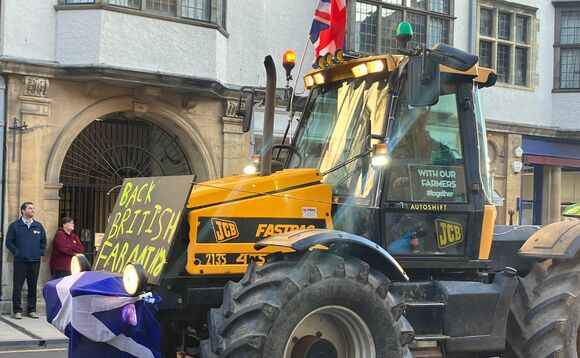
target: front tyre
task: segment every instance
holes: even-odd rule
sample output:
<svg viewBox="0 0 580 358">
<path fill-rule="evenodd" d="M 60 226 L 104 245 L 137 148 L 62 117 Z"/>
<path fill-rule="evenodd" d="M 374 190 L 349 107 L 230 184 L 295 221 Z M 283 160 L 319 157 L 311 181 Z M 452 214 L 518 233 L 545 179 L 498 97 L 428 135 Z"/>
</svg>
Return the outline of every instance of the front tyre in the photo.
<svg viewBox="0 0 580 358">
<path fill-rule="evenodd" d="M 342 257 L 323 251 L 316 251 L 280 255 L 263 266 L 250 265 L 243 279 L 239 282 L 226 285 L 223 305 L 218 309 L 212 309 L 209 315 L 210 340 L 202 343 L 203 356 L 238 357 L 353 357 L 402 357 L 407 354 L 406 344 L 412 339 L 412 331 L 405 329 L 402 334 L 401 326 L 409 327 L 403 316 L 404 303 L 390 291 L 390 280 L 364 262 L 354 257 Z"/>
</svg>

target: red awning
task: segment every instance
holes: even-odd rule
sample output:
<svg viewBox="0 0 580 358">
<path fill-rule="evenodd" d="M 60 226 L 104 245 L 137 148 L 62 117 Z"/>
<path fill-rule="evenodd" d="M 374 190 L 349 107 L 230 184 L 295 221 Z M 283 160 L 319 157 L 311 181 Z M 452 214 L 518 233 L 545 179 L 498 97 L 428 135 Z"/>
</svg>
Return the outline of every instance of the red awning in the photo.
<svg viewBox="0 0 580 358">
<path fill-rule="evenodd" d="M 523 161 L 527 163 L 536 164 L 549 165 L 567 167 L 580 168 L 580 160 L 576 159 L 565 158 L 544 156 L 532 155 L 523 155 Z"/>
</svg>

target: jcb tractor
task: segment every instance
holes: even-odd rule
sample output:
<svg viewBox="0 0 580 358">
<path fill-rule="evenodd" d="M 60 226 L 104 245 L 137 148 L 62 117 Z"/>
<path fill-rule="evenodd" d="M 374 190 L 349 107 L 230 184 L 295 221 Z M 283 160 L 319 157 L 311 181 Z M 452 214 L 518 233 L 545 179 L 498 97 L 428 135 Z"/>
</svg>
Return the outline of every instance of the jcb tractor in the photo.
<svg viewBox="0 0 580 358">
<path fill-rule="evenodd" d="M 580 261 L 577 254 L 580 243 L 580 222 L 562 222 L 542 228 L 494 227 L 495 213 L 487 161 L 485 121 L 481 111 L 480 89 L 494 85 L 496 77 L 491 70 L 477 67 L 477 57 L 441 43 L 430 49 L 423 45 L 395 54 L 344 59 L 342 52 L 321 57 L 320 67 L 304 76 L 305 87 L 310 90 L 295 135 L 276 147 L 271 144 L 277 74 L 271 56 L 265 60 L 268 83 L 265 92 L 264 146 L 258 172 L 193 184 L 174 236 L 157 236 L 171 244 L 162 255 L 134 255 L 130 263 L 106 260 L 105 244 L 95 268 L 123 273 L 131 294 L 146 290 L 162 297 L 158 314 L 163 330 L 165 356 L 184 351 L 203 357 L 258 357 L 271 358 L 342 357 L 576 357 L 579 345 L 580 309 Z M 136 216 L 112 215 L 104 240 L 131 232 L 133 241 L 146 244 L 138 226 L 145 227 Z M 122 190 L 116 206 L 146 200 L 154 185 L 147 188 Z M 403 42 L 411 40 L 410 26 L 403 22 L 396 37 Z M 287 153 L 284 163 L 273 166 L 272 149 Z M 143 272 L 160 275 L 156 281 L 143 282 Z M 252 99 L 248 104 L 246 120 L 251 118 Z M 174 217 L 157 210 L 158 218 Z"/>
</svg>

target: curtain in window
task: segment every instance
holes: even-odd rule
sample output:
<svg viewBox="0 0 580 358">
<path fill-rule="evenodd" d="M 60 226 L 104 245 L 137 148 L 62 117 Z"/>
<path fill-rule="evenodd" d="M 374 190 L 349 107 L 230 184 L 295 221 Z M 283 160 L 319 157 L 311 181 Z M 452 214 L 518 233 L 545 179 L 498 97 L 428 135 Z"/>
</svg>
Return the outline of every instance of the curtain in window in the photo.
<svg viewBox="0 0 580 358">
<path fill-rule="evenodd" d="M 119 6 L 132 8 L 136 9 L 140 9 L 141 5 L 141 0 L 109 0 L 109 4 Z"/>
<path fill-rule="evenodd" d="M 376 48 L 378 6 L 357 2 L 356 6 L 355 27 L 355 51 L 366 53 L 376 53 L 377 47 Z"/>
<path fill-rule="evenodd" d="M 177 7 L 176 2 L 178 0 L 146 0 L 145 5 L 145 9 L 148 11 L 159 14 L 175 16 Z"/>
<path fill-rule="evenodd" d="M 580 88 L 580 49 L 561 49 L 560 79 L 560 88 Z"/>
<path fill-rule="evenodd" d="M 580 11 L 570 11 L 568 12 L 563 12 L 561 22 L 561 44 L 580 44 Z"/>
<path fill-rule="evenodd" d="M 447 20 L 432 17 L 429 22 L 428 33 L 428 37 L 427 46 L 431 47 L 440 42 L 449 43 L 448 38 L 448 32 L 449 24 Z"/>
<path fill-rule="evenodd" d="M 211 1 L 209 0 L 182 0 L 182 4 L 181 9 L 182 13 L 182 17 L 200 20 L 206 21 L 210 21 Z"/>
</svg>

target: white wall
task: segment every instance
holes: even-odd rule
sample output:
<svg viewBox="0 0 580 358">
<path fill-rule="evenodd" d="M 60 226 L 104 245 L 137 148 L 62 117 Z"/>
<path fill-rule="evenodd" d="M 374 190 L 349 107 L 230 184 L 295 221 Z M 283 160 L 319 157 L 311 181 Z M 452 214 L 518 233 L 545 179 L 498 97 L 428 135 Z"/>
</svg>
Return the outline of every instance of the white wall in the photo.
<svg viewBox="0 0 580 358">
<path fill-rule="evenodd" d="M 100 63 L 100 51 L 102 11 L 98 10 L 85 10 L 83 11 L 60 11 L 57 13 L 56 34 L 56 60 L 62 65 L 94 65 Z"/>
<path fill-rule="evenodd" d="M 535 33 L 537 43 L 535 69 L 531 79 L 534 84 L 531 89 L 519 89 L 499 83 L 495 86 L 484 91 L 482 95 L 484 106 L 484 111 L 486 119 L 508 123 L 535 126 L 550 127 L 554 126 L 552 119 L 552 109 L 551 92 L 553 84 L 553 52 L 554 10 L 551 3 L 541 0 L 519 0 L 515 2 L 539 8 L 536 14 L 539 24 L 536 28 L 540 30 Z"/>
<path fill-rule="evenodd" d="M 64 65 L 80 66 L 99 65 L 213 79 L 229 85 L 265 85 L 265 75 L 262 61 L 267 54 L 272 55 L 277 66 L 279 87 L 285 86 L 285 77 L 281 62 L 284 51 L 290 48 L 298 54 L 299 60 L 304 48 L 316 3 L 310 0 L 299 0 L 288 2 L 282 7 L 276 2 L 265 0 L 232 1 L 228 3 L 227 30 L 229 37 L 214 29 L 171 21 L 104 10 L 54 10 L 54 1 L 38 0 L 28 6 L 45 19 L 46 24 L 39 33 L 31 32 L 35 39 L 45 47 L 44 52 L 51 53 L 53 59 Z M 20 14 L 19 23 L 22 29 L 5 34 L 19 38 L 24 29 L 32 28 L 35 23 L 22 13 L 17 0 L 8 0 L 7 4 Z M 7 40 L 5 53 L 36 60 L 48 58 L 21 46 L 18 53 L 14 43 Z M 309 46 L 303 73 L 311 68 L 313 53 L 312 46 Z M 298 79 L 296 66 L 294 77 Z M 53 39 L 52 43 L 43 39 Z"/>
<path fill-rule="evenodd" d="M 55 35 L 56 13 L 54 7 L 56 0 L 8 0 L 3 1 L 4 5 L 2 17 L 4 22 L 3 27 L 3 37 L 2 41 L 3 45 L 2 55 L 7 57 L 24 58 L 45 61 L 54 61 L 55 53 Z"/>
<path fill-rule="evenodd" d="M 472 0 L 455 0 L 455 4 L 454 15 L 457 19 L 454 21 L 453 28 L 453 46 L 460 49 L 466 51 L 468 50 L 469 36 L 469 26 L 470 28 L 469 20 L 470 12 L 469 5 Z"/>
<path fill-rule="evenodd" d="M 103 11 L 102 30 L 100 49 L 101 53 L 100 62 L 112 66 L 155 72 L 168 73 L 217 79 L 216 68 L 218 61 L 216 54 L 217 37 L 224 37 L 221 33 L 213 29 L 139 16 L 125 14 L 109 11 Z"/>
<path fill-rule="evenodd" d="M 228 41 L 228 51 L 227 82 L 239 85 L 253 83 L 260 85 L 265 85 L 265 74 L 263 68 L 263 60 L 266 55 L 272 55 L 276 64 L 278 76 L 277 86 L 282 88 L 285 84 L 284 70 L 281 63 L 284 51 L 289 50 L 295 51 L 297 55 L 297 64 L 294 70 L 294 77 L 298 78 L 297 73 L 300 59 L 302 55 L 312 21 L 316 2 L 311 0 L 300 0 L 286 1 L 282 7 L 278 2 L 269 0 L 228 1 L 228 16 L 227 20 L 230 37 Z M 305 59 L 303 74 L 310 69 L 314 54 L 311 43 Z"/>
</svg>

